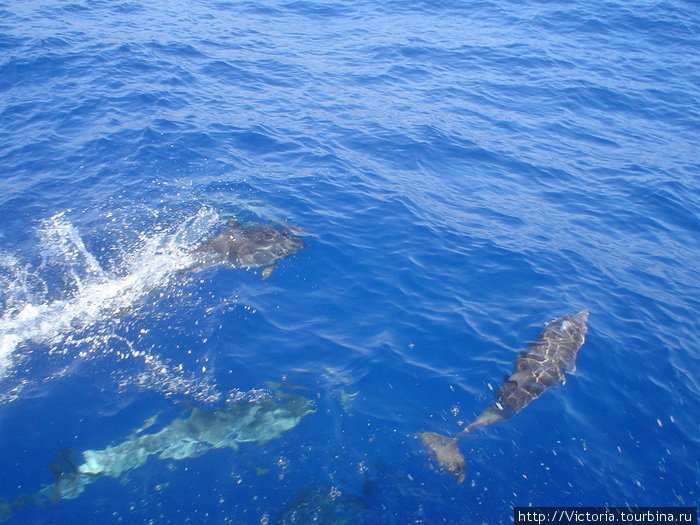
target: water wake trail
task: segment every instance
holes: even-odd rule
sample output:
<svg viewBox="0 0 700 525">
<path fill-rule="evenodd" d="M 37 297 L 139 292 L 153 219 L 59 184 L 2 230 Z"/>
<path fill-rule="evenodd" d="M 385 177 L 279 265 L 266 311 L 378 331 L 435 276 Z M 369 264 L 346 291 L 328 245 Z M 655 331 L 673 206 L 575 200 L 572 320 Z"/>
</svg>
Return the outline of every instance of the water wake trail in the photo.
<svg viewBox="0 0 700 525">
<path fill-rule="evenodd" d="M 134 247 L 127 248 L 115 268 L 105 269 L 85 245 L 76 227 L 62 213 L 42 222 L 38 232 L 41 263 L 34 267 L 21 263 L 17 256 L 0 253 L 0 380 L 18 372 L 17 365 L 26 360 L 32 352 L 28 348 L 42 347 L 48 353 L 92 358 L 114 351 L 120 356 L 142 357 L 148 371 L 135 381 L 146 382 L 160 378 L 161 384 L 174 384 L 182 381 L 182 367 L 174 367 L 174 371 L 156 354 L 136 349 L 132 341 L 124 340 L 114 345 L 113 323 L 144 305 L 150 294 L 164 290 L 182 270 L 192 265 L 191 249 L 219 222 L 216 213 L 211 209 L 203 208 L 174 227 L 141 234 Z M 0 402 L 12 397 L 3 387 L 0 391 Z M 112 350 L 113 345 L 121 350 Z"/>
</svg>

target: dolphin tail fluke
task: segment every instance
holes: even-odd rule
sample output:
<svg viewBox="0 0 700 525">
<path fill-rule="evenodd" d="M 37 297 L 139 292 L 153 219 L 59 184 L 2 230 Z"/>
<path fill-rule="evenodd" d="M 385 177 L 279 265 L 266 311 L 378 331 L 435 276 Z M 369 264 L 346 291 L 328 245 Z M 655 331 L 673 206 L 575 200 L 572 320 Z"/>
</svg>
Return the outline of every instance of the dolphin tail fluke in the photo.
<svg viewBox="0 0 700 525">
<path fill-rule="evenodd" d="M 465 478 L 465 467 L 466 463 L 464 457 L 458 447 L 457 442 L 457 437 L 452 438 L 433 432 L 425 432 L 416 434 L 422 441 L 428 450 L 431 458 L 435 460 L 443 471 L 449 474 L 456 476 L 458 483 L 462 483 Z"/>
<path fill-rule="evenodd" d="M 3 523 L 9 520 L 14 516 L 16 512 L 30 505 L 42 506 L 47 500 L 42 491 L 30 495 L 23 494 L 12 500 L 5 498 L 0 498 L 0 523 Z M 53 486 L 48 486 L 49 490 L 53 489 Z M 56 500 L 49 500 L 52 502 Z"/>
</svg>

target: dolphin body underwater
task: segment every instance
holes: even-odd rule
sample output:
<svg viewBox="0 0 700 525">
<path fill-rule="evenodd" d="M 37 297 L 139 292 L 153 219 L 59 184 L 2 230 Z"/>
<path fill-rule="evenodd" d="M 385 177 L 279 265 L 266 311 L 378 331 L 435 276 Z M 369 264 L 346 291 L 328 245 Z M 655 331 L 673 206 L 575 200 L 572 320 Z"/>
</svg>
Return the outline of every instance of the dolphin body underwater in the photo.
<svg viewBox="0 0 700 525">
<path fill-rule="evenodd" d="M 433 432 L 425 432 L 417 434 L 438 464 L 443 470 L 457 477 L 459 484 L 465 479 L 465 460 L 457 445 L 458 439 L 478 427 L 509 419 L 537 398 L 550 387 L 555 386 L 561 381 L 566 382 L 564 371 L 573 374 L 575 370 L 575 361 L 579 350 L 584 343 L 587 330 L 588 311 L 583 310 L 576 314 L 568 314 L 547 323 L 537 339 L 525 350 L 520 352 L 515 360 L 513 373 L 505 378 L 492 403 L 472 422 L 452 438 Z"/>
<path fill-rule="evenodd" d="M 195 248 L 192 254 L 196 262 L 186 270 L 195 271 L 215 265 L 222 264 L 228 268 L 263 268 L 262 275 L 263 280 L 267 279 L 280 261 L 284 258 L 292 255 L 304 248 L 305 244 L 301 239 L 294 237 L 291 230 L 280 225 L 266 224 L 258 224 L 250 226 L 245 226 L 234 220 L 229 220 L 219 234 Z"/>
<path fill-rule="evenodd" d="M 0 498 L 0 522 L 7 521 L 19 510 L 30 505 L 42 506 L 63 499 L 74 499 L 82 493 L 86 486 L 105 476 L 119 478 L 125 473 L 143 465 L 153 456 L 167 460 L 178 460 L 198 456 L 212 449 L 230 448 L 236 451 L 239 443 L 254 442 L 261 446 L 297 426 L 306 415 L 315 412 L 315 403 L 303 395 L 276 390 L 273 394 L 254 401 L 244 399 L 232 402 L 213 411 L 194 407 L 187 418 L 177 418 L 155 433 L 142 433 L 148 426 L 142 427 L 124 441 L 101 450 L 84 450 L 81 459 L 72 459 L 76 454 L 68 448 L 61 451 L 59 460 L 51 463 L 50 468 L 55 478 L 54 483 L 45 485 L 35 493 L 22 495 L 12 500 Z"/>
</svg>

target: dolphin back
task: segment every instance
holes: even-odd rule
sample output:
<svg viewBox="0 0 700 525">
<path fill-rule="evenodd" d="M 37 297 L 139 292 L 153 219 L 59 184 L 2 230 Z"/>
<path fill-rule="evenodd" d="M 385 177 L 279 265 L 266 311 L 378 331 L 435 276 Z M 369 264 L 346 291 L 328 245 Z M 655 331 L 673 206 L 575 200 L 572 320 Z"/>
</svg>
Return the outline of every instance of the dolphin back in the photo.
<svg viewBox="0 0 700 525">
<path fill-rule="evenodd" d="M 568 314 L 547 323 L 536 340 L 531 343 L 527 349 L 519 353 L 514 364 L 514 372 L 506 378 L 496 394 L 494 402 L 471 423 L 463 432 L 471 432 L 474 428 L 510 418 L 536 399 L 547 389 L 565 381 L 564 372 L 574 373 L 577 354 L 584 342 L 587 329 L 588 311 L 584 310 L 576 314 Z"/>
<path fill-rule="evenodd" d="M 433 432 L 423 432 L 416 434 L 443 472 L 455 476 L 460 484 L 465 478 L 466 461 L 459 448 L 457 442 L 462 435 L 471 432 L 474 428 L 487 425 L 510 418 L 539 396 L 548 388 L 565 380 L 564 371 L 571 373 L 575 372 L 575 361 L 579 350 L 584 343 L 587 330 L 588 311 L 583 310 L 575 314 L 568 314 L 547 323 L 536 340 L 531 343 L 526 350 L 519 353 L 515 361 L 513 373 L 505 379 L 495 396 L 493 403 L 488 407 L 470 424 L 453 438 Z"/>
<path fill-rule="evenodd" d="M 267 278 L 281 260 L 294 254 L 306 246 L 303 240 L 293 236 L 292 232 L 282 226 L 274 224 L 259 224 L 244 226 L 233 220 L 229 220 L 219 234 L 199 245 L 191 252 L 196 261 L 187 271 L 197 271 L 210 266 L 223 265 L 228 268 L 264 268 L 262 279 Z"/>
</svg>

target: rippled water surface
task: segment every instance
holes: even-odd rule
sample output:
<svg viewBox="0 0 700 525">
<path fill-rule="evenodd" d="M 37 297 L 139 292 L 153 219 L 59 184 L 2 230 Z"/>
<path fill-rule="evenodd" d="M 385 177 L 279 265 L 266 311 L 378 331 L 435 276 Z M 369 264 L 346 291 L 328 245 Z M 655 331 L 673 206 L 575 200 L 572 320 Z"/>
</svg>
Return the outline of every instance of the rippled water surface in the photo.
<svg viewBox="0 0 700 525">
<path fill-rule="evenodd" d="M 390 1 L 326 2 L 176 0 L 171 2 L 0 0 L 0 498 L 0 518 L 15 523 L 396 523 L 511 523 L 513 505 L 697 505 L 700 488 L 700 75 L 700 11 L 696 1 L 630 2 Z M 425 431 L 454 435 L 487 406 L 517 354 L 554 317 L 589 309 L 588 335 L 578 357 L 576 374 L 511 419 L 466 435 L 458 444 L 467 461 L 464 483 L 438 470 L 414 434 Z M 191 273 L 193 250 L 231 218 L 246 225 L 279 224 L 301 236 L 306 246 L 261 280 L 262 269 L 212 267 Z M 116 475 L 79 479 L 74 472 L 90 451 L 125 451 L 144 459 Z M 214 435 L 224 418 L 237 428 Z M 41 489 L 57 501 L 37 506 Z"/>
</svg>

